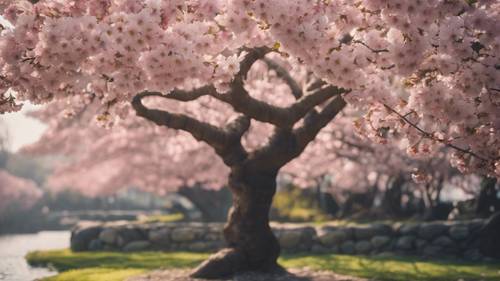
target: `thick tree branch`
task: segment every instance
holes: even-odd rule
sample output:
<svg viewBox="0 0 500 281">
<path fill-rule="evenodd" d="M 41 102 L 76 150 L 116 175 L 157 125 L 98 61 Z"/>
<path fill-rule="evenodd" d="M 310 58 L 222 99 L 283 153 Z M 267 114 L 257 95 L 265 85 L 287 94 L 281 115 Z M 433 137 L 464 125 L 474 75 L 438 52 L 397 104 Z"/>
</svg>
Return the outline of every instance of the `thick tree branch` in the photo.
<svg viewBox="0 0 500 281">
<path fill-rule="evenodd" d="M 296 99 L 300 99 L 303 95 L 303 92 L 301 87 L 289 73 L 286 69 L 274 61 L 268 58 L 264 57 L 263 60 L 266 64 L 268 68 L 274 70 L 279 78 L 281 79 L 288 85 L 292 92 L 292 94 Z"/>
<path fill-rule="evenodd" d="M 313 140 L 322 128 L 326 126 L 339 112 L 343 110 L 346 105 L 345 101 L 340 95 L 338 97 L 332 100 L 324 107 L 322 111 L 316 114 L 311 114 L 308 118 L 304 119 L 304 124 L 298 128 L 293 131 L 296 136 L 298 145 L 301 151 L 307 146 L 307 144 Z"/>
<path fill-rule="evenodd" d="M 226 135 L 223 130 L 207 123 L 199 121 L 191 117 L 181 114 L 171 113 L 163 110 L 151 109 L 147 108 L 142 102 L 143 98 L 148 97 L 158 97 L 167 98 L 168 96 L 160 93 L 152 92 L 144 92 L 137 95 L 133 98 L 132 105 L 138 115 L 153 122 L 158 125 L 180 130 L 188 132 L 199 141 L 203 141 L 215 148 L 222 147 L 226 141 Z"/>
<path fill-rule="evenodd" d="M 343 98 L 339 96 L 328 103 L 320 113 L 315 113 L 309 114 L 304 121 L 302 126 L 294 130 L 277 128 L 267 144 L 260 149 L 256 151 L 249 156 L 249 161 L 257 168 L 277 170 L 293 159 L 299 156 L 310 142 L 314 140 L 319 131 L 329 123 L 346 105 L 346 103 Z"/>
<path fill-rule="evenodd" d="M 208 85 L 189 91 L 180 90 L 176 89 L 171 92 L 167 94 L 161 96 L 163 97 L 180 101 L 185 101 L 183 102 L 191 101 L 195 100 L 203 96 L 216 96 L 217 92 L 214 86 L 212 85 Z"/>
<path fill-rule="evenodd" d="M 259 121 L 269 123 L 282 128 L 290 128 L 312 110 L 316 106 L 321 104 L 334 96 L 348 92 L 344 89 L 331 86 L 322 88 L 309 95 L 301 97 L 297 102 L 285 108 L 272 105 L 252 98 L 241 83 L 233 83 L 231 95 L 225 95 L 216 98 L 228 103 L 237 111 Z"/>
<path fill-rule="evenodd" d="M 144 92 L 137 95 L 133 98 L 132 105 L 138 115 L 153 122 L 158 125 L 167 127 L 173 129 L 183 130 L 191 134 L 195 139 L 205 142 L 215 149 L 216 152 L 229 167 L 243 161 L 247 158 L 247 153 L 241 144 L 241 137 L 250 128 L 250 118 L 241 116 L 230 122 L 222 129 L 205 122 L 200 121 L 186 115 L 171 113 L 164 110 L 150 109 L 142 104 L 142 99 L 148 97 L 153 97 L 172 98 L 171 94 L 165 95 L 155 92 Z M 196 93 L 203 93 L 208 89 L 204 88 L 192 91 Z"/>
</svg>

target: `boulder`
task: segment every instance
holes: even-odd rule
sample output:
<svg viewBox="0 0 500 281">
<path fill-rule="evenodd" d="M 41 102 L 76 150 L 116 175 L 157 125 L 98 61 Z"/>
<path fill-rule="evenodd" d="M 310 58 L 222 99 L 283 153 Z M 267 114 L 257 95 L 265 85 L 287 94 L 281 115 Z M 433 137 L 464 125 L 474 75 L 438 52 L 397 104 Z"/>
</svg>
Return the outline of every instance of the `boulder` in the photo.
<svg viewBox="0 0 500 281">
<path fill-rule="evenodd" d="M 427 247 L 428 242 L 427 240 L 421 239 L 416 239 L 415 244 L 415 246 L 417 250 L 422 250 L 426 245 Z"/>
<path fill-rule="evenodd" d="M 356 253 L 361 254 L 368 254 L 372 249 L 373 248 L 370 242 L 368 241 L 360 241 L 356 243 L 355 246 Z"/>
<path fill-rule="evenodd" d="M 318 239 L 320 243 L 326 246 L 333 246 L 338 245 L 347 239 L 347 235 L 345 231 L 341 230 L 332 230 L 334 231 L 326 230 L 322 230 L 318 231 Z"/>
<path fill-rule="evenodd" d="M 441 247 L 433 245 L 428 245 L 423 248 L 422 253 L 424 256 L 433 257 L 442 256 L 442 252 L 443 250 Z"/>
<path fill-rule="evenodd" d="M 468 227 L 464 225 L 458 225 L 450 227 L 449 232 L 450 237 L 456 240 L 462 240 L 468 237 L 470 232 L 469 231 Z"/>
<path fill-rule="evenodd" d="M 127 252 L 144 251 L 149 249 L 151 245 L 152 244 L 148 241 L 144 240 L 140 241 L 133 241 L 127 244 L 123 247 L 123 251 Z"/>
<path fill-rule="evenodd" d="M 222 234 L 222 232 L 212 232 L 205 235 L 205 239 L 209 241 L 220 241 L 224 240 L 224 238 Z"/>
<path fill-rule="evenodd" d="M 421 225 L 418 232 L 418 236 L 421 238 L 428 240 L 432 240 L 437 237 L 444 233 L 448 230 L 448 226 L 442 223 L 436 222 L 434 223 L 428 223 Z"/>
<path fill-rule="evenodd" d="M 392 233 L 392 229 L 390 226 L 382 224 L 372 224 L 374 225 L 370 225 L 361 227 L 357 227 L 353 229 L 354 233 L 354 236 L 358 241 L 370 239 L 375 236 L 380 235 L 389 235 Z"/>
<path fill-rule="evenodd" d="M 209 243 L 200 241 L 200 242 L 191 243 L 189 246 L 189 250 L 193 251 L 204 252 L 202 251 L 207 251 L 211 250 L 213 246 Z"/>
<path fill-rule="evenodd" d="M 281 246 L 284 250 L 293 250 L 298 245 L 300 241 L 302 236 L 302 232 L 299 230 L 286 230 L 281 233 L 281 234 L 278 239 Z"/>
<path fill-rule="evenodd" d="M 325 247 L 325 246 L 317 244 L 316 244 L 312 246 L 311 251 L 312 253 L 319 254 L 326 254 L 332 252 L 331 249 Z"/>
<path fill-rule="evenodd" d="M 483 228 L 479 231 L 479 249 L 481 254 L 487 257 L 495 258 L 500 259 L 500 212 L 498 212 L 493 215 L 490 218 L 485 224 Z"/>
<path fill-rule="evenodd" d="M 104 242 L 99 239 L 95 239 L 91 241 L 90 242 L 88 248 L 89 251 L 100 251 L 104 249 Z"/>
<path fill-rule="evenodd" d="M 391 238 L 387 236 L 376 236 L 371 239 L 371 243 L 374 248 L 379 249 L 389 244 Z"/>
<path fill-rule="evenodd" d="M 469 249 L 463 254 L 463 258 L 470 261 L 477 261 L 481 260 L 482 257 L 480 253 L 479 249 Z"/>
<path fill-rule="evenodd" d="M 95 224 L 87 224 L 83 225 L 79 225 L 72 231 L 70 240 L 70 244 L 71 250 L 75 251 L 75 252 L 88 250 L 89 245 L 92 240 L 98 239 L 99 234 L 102 230 L 102 226 Z"/>
<path fill-rule="evenodd" d="M 149 233 L 148 237 L 151 242 L 155 244 L 166 245 L 170 244 L 170 230 L 167 228 L 161 228 L 159 229 L 151 230 Z"/>
<path fill-rule="evenodd" d="M 172 241 L 177 242 L 189 242 L 195 240 L 197 236 L 197 232 L 192 229 L 188 228 L 177 228 L 172 231 L 171 236 Z"/>
<path fill-rule="evenodd" d="M 125 228 L 121 228 L 117 229 L 118 234 L 116 240 L 116 244 L 120 247 L 122 247 L 129 243 L 133 241 L 136 241 L 145 240 L 146 238 L 143 232 L 133 227 L 127 227 Z"/>
<path fill-rule="evenodd" d="M 438 246 L 443 248 L 456 246 L 455 243 L 452 239 L 447 236 L 444 236 L 444 235 L 437 238 L 432 241 L 432 245 Z"/>
<path fill-rule="evenodd" d="M 419 225 L 417 224 L 403 224 L 399 229 L 398 231 L 402 236 L 413 235 L 417 234 L 419 229 Z"/>
<path fill-rule="evenodd" d="M 111 245 L 115 244 L 118 236 L 118 234 L 116 230 L 112 228 L 105 228 L 99 235 L 99 239 L 104 242 Z"/>
<path fill-rule="evenodd" d="M 354 254 L 355 252 L 355 245 L 353 241 L 347 241 L 343 243 L 342 243 L 340 247 L 341 252 L 345 254 Z"/>
<path fill-rule="evenodd" d="M 366 226 L 353 228 L 354 234 L 355 239 L 356 239 L 359 241 L 372 238 L 374 236 L 377 234 L 377 228 L 373 227 L 375 226 L 368 225 L 370 226 Z"/>
<path fill-rule="evenodd" d="M 396 248 L 402 250 L 411 250 L 417 237 L 410 235 L 407 236 L 401 236 L 396 242 Z"/>
</svg>

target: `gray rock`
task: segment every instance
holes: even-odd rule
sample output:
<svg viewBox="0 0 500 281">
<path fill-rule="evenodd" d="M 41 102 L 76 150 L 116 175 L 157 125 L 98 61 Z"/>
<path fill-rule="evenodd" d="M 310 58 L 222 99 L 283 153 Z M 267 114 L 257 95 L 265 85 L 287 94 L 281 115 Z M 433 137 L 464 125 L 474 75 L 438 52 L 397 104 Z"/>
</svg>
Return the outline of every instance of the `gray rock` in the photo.
<svg viewBox="0 0 500 281">
<path fill-rule="evenodd" d="M 442 256 L 442 252 L 443 250 L 441 247 L 432 245 L 428 245 L 423 248 L 422 253 L 425 256 L 433 257 Z"/>
<path fill-rule="evenodd" d="M 371 244 L 372 244 L 374 248 L 378 249 L 383 247 L 389 244 L 391 238 L 387 236 L 376 236 L 371 239 Z"/>
<path fill-rule="evenodd" d="M 355 247 L 356 253 L 361 254 L 365 254 L 369 253 L 372 249 L 372 246 L 370 242 L 366 241 L 360 241 L 355 244 Z"/>
<path fill-rule="evenodd" d="M 84 251 L 88 250 L 89 244 L 92 240 L 98 239 L 98 237 L 103 228 L 99 225 L 93 224 L 83 224 L 85 225 L 80 225 L 75 228 L 71 233 L 70 246 L 73 251 Z"/>
<path fill-rule="evenodd" d="M 102 241 L 98 239 L 94 239 L 89 243 L 88 250 L 91 251 L 99 251 L 103 250 L 104 246 L 103 242 Z"/>
<path fill-rule="evenodd" d="M 375 227 L 371 226 L 362 226 L 364 227 L 359 227 L 353 228 L 354 233 L 354 237 L 359 241 L 372 238 L 374 236 L 377 234 L 377 230 Z"/>
<path fill-rule="evenodd" d="M 194 242 L 196 243 L 191 243 L 189 246 L 189 250 L 194 251 L 207 251 L 211 250 L 212 246 L 210 243 L 202 242 Z"/>
<path fill-rule="evenodd" d="M 99 239 L 108 244 L 112 244 L 111 245 L 115 244 L 118 236 L 118 234 L 116 230 L 112 228 L 106 228 L 108 229 L 104 229 L 99 235 Z"/>
<path fill-rule="evenodd" d="M 171 236 L 172 241 L 177 242 L 187 242 L 195 240 L 197 235 L 197 232 L 192 229 L 188 228 L 177 228 L 172 231 Z"/>
<path fill-rule="evenodd" d="M 298 252 L 299 251 L 309 251 L 311 248 L 315 240 L 317 240 L 316 233 L 315 229 L 311 227 L 303 227 L 305 228 L 300 228 L 301 236 L 300 241 L 297 247 Z"/>
<path fill-rule="evenodd" d="M 403 236 L 412 235 L 417 233 L 419 229 L 419 225 L 417 224 L 404 224 L 399 228 L 398 232 Z"/>
<path fill-rule="evenodd" d="M 376 256 L 379 257 L 387 258 L 390 257 L 394 257 L 395 254 L 391 252 L 389 252 L 385 251 L 387 252 L 382 252 L 377 254 Z"/>
<path fill-rule="evenodd" d="M 296 247 L 300 241 L 302 236 L 302 232 L 299 230 L 288 230 L 282 232 L 278 239 L 281 246 L 284 249 L 290 250 Z"/>
<path fill-rule="evenodd" d="M 156 244 L 161 244 L 163 245 L 170 244 L 170 230 L 167 228 L 160 228 L 162 229 L 151 230 L 148 237 L 150 241 Z"/>
<path fill-rule="evenodd" d="M 355 252 L 355 245 L 353 241 L 347 241 L 343 243 L 342 244 L 340 247 L 341 252 L 345 254 L 354 254 Z"/>
<path fill-rule="evenodd" d="M 329 230 L 320 230 L 318 234 L 318 239 L 320 243 L 326 246 L 332 246 L 337 245 L 341 243 L 347 239 L 347 235 L 345 231 L 341 230 L 327 231 Z"/>
<path fill-rule="evenodd" d="M 462 240 L 468 237 L 469 235 L 469 230 L 467 226 L 463 225 L 456 225 L 458 226 L 453 226 L 449 229 L 449 233 L 450 237 L 456 240 Z"/>
<path fill-rule="evenodd" d="M 451 247 L 456 245 L 455 244 L 454 241 L 447 236 L 440 236 L 432 241 L 432 245 L 438 246 L 443 248 L 447 247 Z"/>
<path fill-rule="evenodd" d="M 428 244 L 427 240 L 421 239 L 416 239 L 415 244 L 416 249 L 421 250 Z"/>
<path fill-rule="evenodd" d="M 379 235 L 389 235 L 392 233 L 392 229 L 390 226 L 382 224 L 374 224 L 372 225 L 365 226 L 359 227 L 357 227 L 353 229 L 354 233 L 354 236 L 358 241 L 363 240 L 371 239 L 373 237 Z"/>
<path fill-rule="evenodd" d="M 223 236 L 221 232 L 214 232 L 212 233 L 208 233 L 205 237 L 206 240 L 211 241 L 221 241 L 223 240 Z"/>
<path fill-rule="evenodd" d="M 396 244 L 396 248 L 402 250 L 409 250 L 413 249 L 413 246 L 416 239 L 416 237 L 411 235 L 407 235 L 409 236 L 403 236 L 398 239 L 397 240 Z"/>
<path fill-rule="evenodd" d="M 146 238 L 143 233 L 139 230 L 131 227 L 127 227 L 125 228 L 117 229 L 118 235 L 116 239 L 116 244 L 121 247 L 122 247 L 129 243 L 133 241 L 136 241 L 145 240 Z"/>
<path fill-rule="evenodd" d="M 431 240 L 439 236 L 447 231 L 448 227 L 448 226 L 442 223 L 437 222 L 435 223 L 429 223 L 421 225 L 419 230 L 418 232 L 418 236 L 422 238 L 427 240 Z"/>
<path fill-rule="evenodd" d="M 464 258 L 464 259 L 472 261 L 477 261 L 481 260 L 482 256 L 479 251 L 479 249 L 470 249 L 466 251 L 463 256 Z"/>
<path fill-rule="evenodd" d="M 123 247 L 123 251 L 127 252 L 144 251 L 149 249 L 151 245 L 152 244 L 148 241 L 143 240 L 141 241 L 133 241 L 127 244 Z"/>
<path fill-rule="evenodd" d="M 471 220 L 468 224 L 469 229 L 471 232 L 475 232 L 481 230 L 479 229 L 483 228 L 486 223 L 486 220 L 482 219 L 473 219 L 475 220 Z"/>
<path fill-rule="evenodd" d="M 311 251 L 312 253 L 319 254 L 325 254 L 331 252 L 331 250 L 323 246 L 323 245 L 316 244 L 312 246 Z"/>
</svg>

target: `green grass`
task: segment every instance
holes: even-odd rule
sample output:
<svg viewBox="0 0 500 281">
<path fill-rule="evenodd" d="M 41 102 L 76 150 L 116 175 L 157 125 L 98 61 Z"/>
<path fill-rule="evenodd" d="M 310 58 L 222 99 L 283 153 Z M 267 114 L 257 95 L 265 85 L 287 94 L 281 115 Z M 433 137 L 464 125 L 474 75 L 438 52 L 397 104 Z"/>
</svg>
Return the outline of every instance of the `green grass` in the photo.
<svg viewBox="0 0 500 281">
<path fill-rule="evenodd" d="M 156 223 L 160 222 L 164 223 L 169 222 L 174 222 L 181 221 L 184 219 L 184 215 L 181 213 L 173 213 L 175 214 L 159 215 L 153 215 L 142 217 L 138 220 L 141 222 L 146 223 Z"/>
<path fill-rule="evenodd" d="M 131 269 L 103 268 L 85 268 L 87 269 L 70 270 L 60 274 L 56 276 L 43 279 L 43 281 L 120 281 L 125 280 L 129 277 L 136 276 L 146 272 L 148 270 L 135 268 Z"/>
<path fill-rule="evenodd" d="M 286 256 L 282 258 L 280 262 L 287 267 L 309 267 L 315 269 L 333 271 L 340 274 L 362 277 L 376 280 L 397 281 L 406 281 L 413 280 L 432 281 L 483 280 L 500 281 L 500 262 L 494 263 L 470 263 L 455 261 L 422 260 L 422 258 L 408 257 L 370 257 L 338 255 L 323 255 L 307 256 L 303 255 L 301 256 Z"/>
<path fill-rule="evenodd" d="M 454 261 L 425 260 L 408 257 L 372 257 L 337 255 L 286 255 L 280 259 L 280 263 L 288 268 L 308 267 L 320 270 L 330 270 L 340 274 L 350 275 L 378 280 L 393 281 L 455 281 L 459 280 L 470 281 L 474 280 L 495 281 L 500 280 L 500 262 L 492 263 L 469 263 Z M 51 266 L 63 273 L 44 280 L 49 281 L 120 281 L 132 276 L 138 275 L 147 271 L 162 268 L 186 268 L 193 267 L 209 256 L 205 253 L 169 252 L 113 253 L 109 252 L 89 253 L 74 253 L 68 250 L 59 250 L 55 251 L 39 251 L 28 254 L 26 258 L 30 264 L 41 266 Z"/>
<path fill-rule="evenodd" d="M 134 268 L 143 269 L 172 268 L 178 268 L 193 267 L 208 257 L 208 254 L 201 253 L 181 252 L 137 252 L 131 253 L 109 252 L 73 252 L 69 250 L 53 250 L 51 251 L 37 251 L 29 253 L 26 257 L 29 264 L 36 266 L 50 266 L 60 271 L 65 271 L 75 269 L 101 267 L 109 268 L 126 269 Z"/>
</svg>

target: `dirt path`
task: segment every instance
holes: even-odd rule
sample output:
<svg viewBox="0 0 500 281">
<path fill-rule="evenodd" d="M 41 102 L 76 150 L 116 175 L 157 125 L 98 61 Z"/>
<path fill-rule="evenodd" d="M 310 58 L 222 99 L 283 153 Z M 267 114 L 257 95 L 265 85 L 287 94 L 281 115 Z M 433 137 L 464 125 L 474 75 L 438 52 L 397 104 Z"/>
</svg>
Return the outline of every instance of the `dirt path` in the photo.
<svg viewBox="0 0 500 281">
<path fill-rule="evenodd" d="M 366 279 L 340 275 L 327 271 L 315 271 L 307 269 L 289 269 L 290 274 L 277 276 L 277 275 L 262 274 L 250 273 L 237 276 L 230 279 L 224 279 L 210 280 L 213 281 L 369 281 Z M 190 270 L 177 270 L 154 271 L 144 275 L 128 279 L 127 281 L 201 281 L 205 279 L 194 279 L 189 277 Z"/>
</svg>

